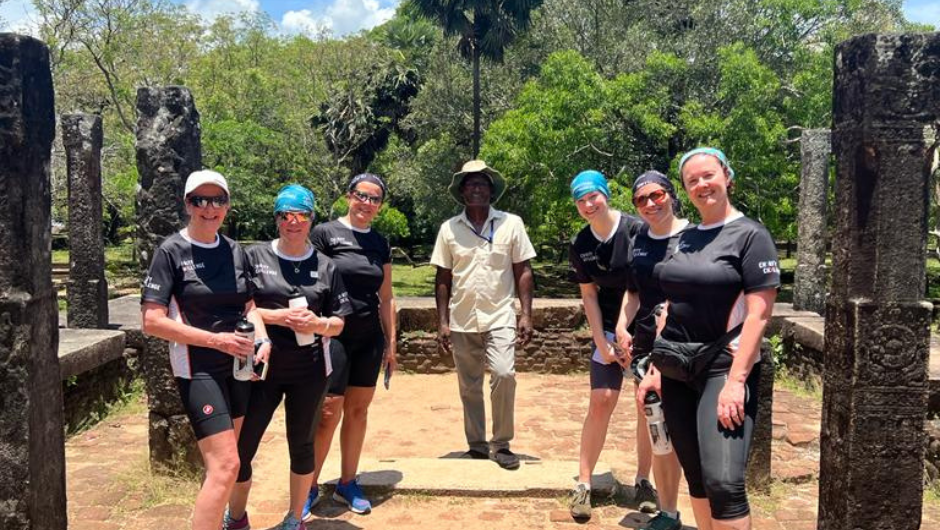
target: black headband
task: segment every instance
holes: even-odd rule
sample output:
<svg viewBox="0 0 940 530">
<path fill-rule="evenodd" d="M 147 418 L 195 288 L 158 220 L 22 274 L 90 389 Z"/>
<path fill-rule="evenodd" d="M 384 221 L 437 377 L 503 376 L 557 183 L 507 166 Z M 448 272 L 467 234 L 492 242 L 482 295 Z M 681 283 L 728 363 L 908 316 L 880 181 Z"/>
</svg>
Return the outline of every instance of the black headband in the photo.
<svg viewBox="0 0 940 530">
<path fill-rule="evenodd" d="M 387 187 L 382 178 L 375 174 L 369 173 L 363 173 L 357 175 L 352 178 L 347 188 L 349 192 L 353 191 L 358 184 L 362 182 L 368 182 L 381 187 L 383 199 L 387 194 Z"/>
</svg>

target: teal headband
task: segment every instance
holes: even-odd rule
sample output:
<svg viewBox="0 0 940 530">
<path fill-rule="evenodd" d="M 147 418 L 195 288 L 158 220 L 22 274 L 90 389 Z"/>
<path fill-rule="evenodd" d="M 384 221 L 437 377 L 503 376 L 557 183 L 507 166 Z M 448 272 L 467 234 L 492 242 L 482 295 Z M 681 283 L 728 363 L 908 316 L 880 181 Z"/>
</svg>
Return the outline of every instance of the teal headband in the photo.
<svg viewBox="0 0 940 530">
<path fill-rule="evenodd" d="M 606 180 L 601 172 L 594 170 L 586 170 L 579 173 L 572 181 L 570 185 L 571 194 L 573 199 L 578 200 L 589 193 L 598 192 L 604 194 L 608 199 L 610 196 L 610 191 Z"/>
<path fill-rule="evenodd" d="M 701 147 L 689 151 L 682 156 L 679 163 L 679 174 L 681 179 L 683 167 L 688 160 L 694 156 L 699 155 L 707 155 L 715 157 L 726 171 L 730 180 L 734 179 L 735 174 L 729 163 L 725 154 L 719 149 L 708 147 Z"/>
<path fill-rule="evenodd" d="M 315 197 L 312 191 L 301 185 L 297 184 L 290 184 L 281 188 L 276 198 L 274 208 L 274 213 L 283 212 L 313 212 L 315 208 Z"/>
</svg>

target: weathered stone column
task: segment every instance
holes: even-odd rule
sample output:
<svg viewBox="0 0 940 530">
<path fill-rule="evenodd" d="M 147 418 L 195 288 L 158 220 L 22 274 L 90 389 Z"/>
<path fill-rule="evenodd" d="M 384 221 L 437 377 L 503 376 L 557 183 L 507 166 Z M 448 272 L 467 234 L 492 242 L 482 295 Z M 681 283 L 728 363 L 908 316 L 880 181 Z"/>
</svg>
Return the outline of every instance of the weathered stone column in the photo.
<svg viewBox="0 0 940 530">
<path fill-rule="evenodd" d="M 137 95 L 137 130 L 136 153 L 140 184 L 137 197 L 137 250 L 143 279 L 152 259 L 153 252 L 164 238 L 184 226 L 185 211 L 183 197 L 185 181 L 192 172 L 201 169 L 200 122 L 190 90 L 182 86 L 139 88 Z M 166 342 L 149 337 L 139 362 L 148 395 L 150 430 L 150 459 L 155 469 L 162 467 L 175 468 L 199 462 L 199 454 L 172 375 Z"/>
<path fill-rule="evenodd" d="M 108 292 L 105 274 L 104 245 L 102 230 L 102 181 L 101 174 L 102 124 L 100 116 L 85 114 L 66 114 L 61 116 L 62 139 L 66 151 L 68 180 L 68 217 L 70 260 L 69 280 L 67 286 L 67 322 L 69 327 L 84 328 L 105 328 L 108 324 Z"/>
<path fill-rule="evenodd" d="M 930 305 L 921 301 L 925 285 L 928 185 L 936 123 L 940 116 L 940 33 L 897 35 L 864 35 L 842 43 L 836 50 L 833 145 L 837 166 L 832 289 L 827 304 L 825 340 L 824 395 L 821 435 L 821 468 L 819 530 L 884 528 L 914 530 L 920 527 L 924 464 Z"/>
<path fill-rule="evenodd" d="M 803 130 L 801 141 L 801 157 L 802 167 L 798 219 L 798 248 L 793 297 L 793 309 L 813 311 L 820 314 L 824 314 L 827 289 L 827 274 L 825 265 L 827 234 L 827 197 L 829 177 L 829 162 L 831 151 L 831 135 L 828 129 Z"/>
<path fill-rule="evenodd" d="M 65 468 L 62 391 L 58 360 L 58 321 L 56 297 L 51 278 L 51 202 L 50 165 L 51 147 L 55 132 L 54 98 L 48 50 L 39 40 L 4 32 L 0 37 L 0 412 L 0 528 L 7 530 L 64 530 L 66 526 Z"/>
</svg>

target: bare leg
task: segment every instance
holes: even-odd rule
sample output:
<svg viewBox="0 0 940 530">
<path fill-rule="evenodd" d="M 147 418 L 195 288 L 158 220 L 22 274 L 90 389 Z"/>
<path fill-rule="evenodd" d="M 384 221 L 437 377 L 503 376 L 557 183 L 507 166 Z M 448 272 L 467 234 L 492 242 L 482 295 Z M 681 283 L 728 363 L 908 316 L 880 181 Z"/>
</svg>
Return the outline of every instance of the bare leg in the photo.
<svg viewBox="0 0 940 530">
<path fill-rule="evenodd" d="M 372 400 L 375 391 L 375 387 L 355 387 L 351 386 L 346 389 L 344 408 L 344 418 L 341 430 L 341 481 L 346 482 L 353 480 L 356 475 L 366 433 L 367 425 L 368 408 Z"/>
<path fill-rule="evenodd" d="M 634 400 L 633 401 L 636 405 L 637 420 L 636 423 L 636 443 L 637 465 L 636 479 L 649 478 L 651 467 L 653 463 L 653 456 L 651 443 L 649 437 L 647 421 L 642 406 Z M 659 488 L 658 482 L 656 487 Z"/>
<path fill-rule="evenodd" d="M 290 472 L 290 508 L 297 520 L 300 520 L 305 502 L 313 482 L 313 473 L 301 475 Z"/>
<path fill-rule="evenodd" d="M 673 451 L 666 455 L 654 455 L 652 467 L 658 494 L 661 511 L 678 512 L 678 491 L 681 474 L 680 466 L 675 451 Z"/>
<path fill-rule="evenodd" d="M 748 515 L 737 519 L 729 520 L 722 520 L 712 519 L 712 528 L 715 530 L 751 530 L 751 520 L 750 515 Z"/>
<path fill-rule="evenodd" d="M 314 449 L 315 455 L 315 469 L 311 478 L 311 487 L 317 484 L 324 464 L 330 449 L 335 431 L 343 416 L 344 396 L 328 396 L 325 398 L 322 412 L 321 419 L 316 428 Z"/>
<path fill-rule="evenodd" d="M 237 450 L 236 434 L 234 430 L 229 430 L 206 437 L 198 441 L 198 446 L 206 466 L 206 476 L 196 500 L 193 515 L 192 526 L 193 530 L 218 530 L 221 524 L 226 503 L 229 498 L 239 470 L 239 460 Z"/>
<path fill-rule="evenodd" d="M 700 498 L 690 497 L 692 507 L 696 524 L 698 530 L 713 530 L 710 505 L 707 498 Z"/>
<path fill-rule="evenodd" d="M 591 476 L 604 445 L 611 415 L 616 406 L 620 392 L 612 389 L 593 389 L 590 394 L 589 409 L 582 430 L 580 452 L 579 481 L 587 483 L 591 482 Z"/>
</svg>

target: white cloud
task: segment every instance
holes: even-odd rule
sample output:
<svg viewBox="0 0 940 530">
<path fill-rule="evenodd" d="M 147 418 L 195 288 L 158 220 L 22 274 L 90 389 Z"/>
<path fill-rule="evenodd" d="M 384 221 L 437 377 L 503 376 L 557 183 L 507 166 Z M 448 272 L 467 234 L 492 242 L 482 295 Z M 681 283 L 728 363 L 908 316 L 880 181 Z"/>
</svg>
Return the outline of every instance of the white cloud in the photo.
<svg viewBox="0 0 940 530">
<path fill-rule="evenodd" d="M 904 11 L 906 18 L 912 22 L 916 22 L 930 24 L 936 27 L 940 25 L 940 1 L 927 0 L 923 1 L 905 2 Z"/>
<path fill-rule="evenodd" d="M 0 3 L 0 31 L 17 33 L 38 36 L 39 32 L 39 23 L 37 14 L 32 4 L 31 0 L 10 0 Z"/>
<path fill-rule="evenodd" d="M 187 0 L 185 3 L 186 7 L 192 12 L 199 15 L 204 19 L 211 22 L 223 15 L 233 15 L 245 12 L 256 12 L 260 10 L 260 2 L 257 0 Z"/>
<path fill-rule="evenodd" d="M 377 26 L 393 18 L 398 0 L 394 1 L 386 7 L 382 7 L 378 0 L 334 0 L 324 9 L 320 15 L 308 9 L 287 12 L 282 16 L 281 26 L 284 32 L 295 34 L 300 33 L 314 36 L 327 29 L 335 36 L 339 37 Z"/>
</svg>

